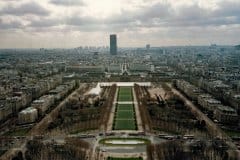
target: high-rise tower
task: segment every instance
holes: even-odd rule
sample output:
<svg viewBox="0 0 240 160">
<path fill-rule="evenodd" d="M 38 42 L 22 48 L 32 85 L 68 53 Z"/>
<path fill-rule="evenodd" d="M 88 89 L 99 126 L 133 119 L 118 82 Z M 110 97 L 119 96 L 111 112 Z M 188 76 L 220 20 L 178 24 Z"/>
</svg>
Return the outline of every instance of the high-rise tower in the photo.
<svg viewBox="0 0 240 160">
<path fill-rule="evenodd" d="M 110 35 L 110 54 L 112 55 L 116 55 L 117 53 L 117 36 L 115 34 L 111 34 L 113 35 Z"/>
</svg>

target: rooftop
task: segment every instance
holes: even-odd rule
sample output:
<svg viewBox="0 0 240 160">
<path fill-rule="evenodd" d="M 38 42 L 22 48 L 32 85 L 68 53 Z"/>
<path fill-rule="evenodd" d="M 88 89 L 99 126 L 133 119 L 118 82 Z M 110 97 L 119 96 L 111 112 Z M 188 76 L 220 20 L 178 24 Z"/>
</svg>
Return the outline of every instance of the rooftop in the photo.
<svg viewBox="0 0 240 160">
<path fill-rule="evenodd" d="M 116 84 L 118 86 L 134 86 L 134 84 L 137 84 L 141 86 L 151 86 L 151 82 L 103 82 L 99 84 L 101 85 L 99 86 L 110 86 L 114 84 Z"/>
<path fill-rule="evenodd" d="M 228 106 L 221 105 L 220 104 L 217 108 L 222 111 L 232 112 L 236 113 L 236 110 Z"/>
<path fill-rule="evenodd" d="M 25 109 L 20 112 L 21 113 L 26 114 L 27 113 L 31 113 L 36 111 L 38 110 L 32 107 L 29 107 Z"/>
</svg>

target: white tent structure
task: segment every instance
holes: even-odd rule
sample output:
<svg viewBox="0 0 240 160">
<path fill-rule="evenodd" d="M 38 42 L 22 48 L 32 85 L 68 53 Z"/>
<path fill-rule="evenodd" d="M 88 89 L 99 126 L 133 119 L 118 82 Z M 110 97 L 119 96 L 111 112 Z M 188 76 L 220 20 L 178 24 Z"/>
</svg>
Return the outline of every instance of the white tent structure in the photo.
<svg viewBox="0 0 240 160">
<path fill-rule="evenodd" d="M 115 84 L 119 87 L 120 86 L 126 86 L 133 87 L 135 83 L 136 84 L 137 84 L 141 86 L 145 86 L 149 87 L 151 86 L 151 82 L 102 82 L 98 83 L 96 87 L 91 89 L 87 94 L 94 95 L 99 95 L 101 93 L 102 89 L 101 87 L 108 86 L 113 86 L 111 85 Z"/>
</svg>

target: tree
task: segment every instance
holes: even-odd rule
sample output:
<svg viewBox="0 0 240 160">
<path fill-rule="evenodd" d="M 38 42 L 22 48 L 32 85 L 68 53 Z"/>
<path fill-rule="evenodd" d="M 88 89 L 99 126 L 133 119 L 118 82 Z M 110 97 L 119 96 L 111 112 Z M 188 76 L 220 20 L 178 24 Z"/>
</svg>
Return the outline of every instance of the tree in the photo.
<svg viewBox="0 0 240 160">
<path fill-rule="evenodd" d="M 12 158 L 12 160 L 23 160 L 23 155 L 21 151 L 19 152 L 18 153 L 15 157 Z"/>
</svg>

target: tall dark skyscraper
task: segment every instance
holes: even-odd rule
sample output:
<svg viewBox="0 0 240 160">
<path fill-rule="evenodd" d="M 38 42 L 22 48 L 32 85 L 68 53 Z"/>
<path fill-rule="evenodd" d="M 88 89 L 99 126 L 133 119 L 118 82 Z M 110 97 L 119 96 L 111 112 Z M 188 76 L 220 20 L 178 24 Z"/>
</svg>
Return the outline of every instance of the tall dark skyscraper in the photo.
<svg viewBox="0 0 240 160">
<path fill-rule="evenodd" d="M 117 53 L 117 36 L 115 34 L 111 34 L 113 35 L 110 35 L 110 54 L 112 55 L 116 55 Z"/>
</svg>

